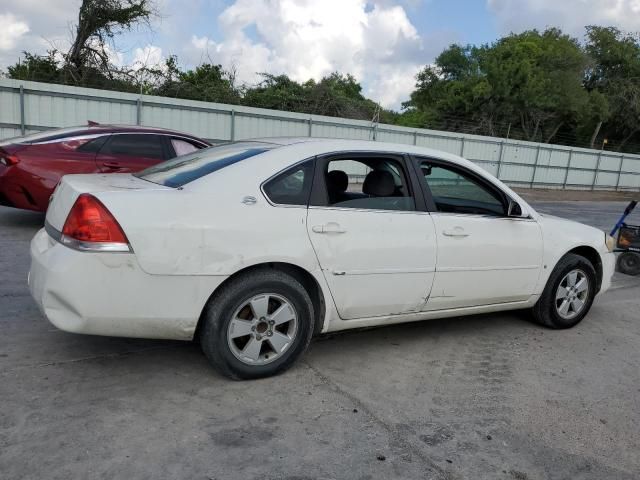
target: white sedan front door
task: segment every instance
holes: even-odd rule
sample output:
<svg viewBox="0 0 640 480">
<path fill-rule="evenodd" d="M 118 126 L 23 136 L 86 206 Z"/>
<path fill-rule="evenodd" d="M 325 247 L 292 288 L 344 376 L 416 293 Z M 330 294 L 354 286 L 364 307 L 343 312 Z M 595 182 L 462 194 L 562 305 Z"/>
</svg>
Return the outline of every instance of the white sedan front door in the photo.
<svg viewBox="0 0 640 480">
<path fill-rule="evenodd" d="M 419 165 L 437 209 L 432 215 L 437 237 L 438 257 L 433 288 L 424 310 L 436 310 L 515 302 L 527 300 L 534 292 L 542 266 L 543 244 L 540 227 L 536 221 L 528 218 L 508 217 L 506 213 L 507 205 L 499 191 L 464 169 L 430 161 L 423 161 Z"/>
</svg>

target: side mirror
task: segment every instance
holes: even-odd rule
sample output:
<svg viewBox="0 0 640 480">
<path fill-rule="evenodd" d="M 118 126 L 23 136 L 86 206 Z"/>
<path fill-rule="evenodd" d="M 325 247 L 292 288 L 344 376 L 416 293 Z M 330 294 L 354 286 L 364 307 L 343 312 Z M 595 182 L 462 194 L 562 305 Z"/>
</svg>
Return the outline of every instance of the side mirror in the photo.
<svg viewBox="0 0 640 480">
<path fill-rule="evenodd" d="M 509 217 L 522 218 L 523 214 L 522 209 L 518 203 L 512 200 L 509 201 L 507 216 Z"/>
</svg>

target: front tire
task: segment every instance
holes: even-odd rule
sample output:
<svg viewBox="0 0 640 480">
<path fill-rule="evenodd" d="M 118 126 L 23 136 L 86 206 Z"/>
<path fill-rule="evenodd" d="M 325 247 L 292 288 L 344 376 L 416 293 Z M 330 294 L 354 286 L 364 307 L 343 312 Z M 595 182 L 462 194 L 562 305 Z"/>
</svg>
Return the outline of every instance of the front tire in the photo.
<svg viewBox="0 0 640 480">
<path fill-rule="evenodd" d="M 597 282 L 596 272 L 591 262 L 582 256 L 574 254 L 566 254 L 558 263 L 552 272 L 541 296 L 532 310 L 533 317 L 539 323 L 553 329 L 563 329 L 570 328 L 578 324 L 589 312 L 596 294 Z"/>
<path fill-rule="evenodd" d="M 200 333 L 200 340 L 203 352 L 215 369 L 225 376 L 235 379 L 255 379 L 279 374 L 289 368 L 306 349 L 312 337 L 314 321 L 314 308 L 309 294 L 297 279 L 279 270 L 265 269 L 244 274 L 233 279 L 211 298 L 203 314 L 203 326 Z"/>
</svg>

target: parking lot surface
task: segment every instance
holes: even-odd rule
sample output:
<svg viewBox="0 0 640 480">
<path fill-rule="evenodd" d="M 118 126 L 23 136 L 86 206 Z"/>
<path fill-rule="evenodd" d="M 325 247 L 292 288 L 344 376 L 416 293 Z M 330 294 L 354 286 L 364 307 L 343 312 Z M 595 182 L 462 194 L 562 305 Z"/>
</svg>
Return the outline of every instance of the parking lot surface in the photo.
<svg viewBox="0 0 640 480">
<path fill-rule="evenodd" d="M 640 479 L 640 279 L 616 274 L 612 290 L 598 298 L 590 314 L 577 328 L 554 332 L 530 323 L 522 313 L 505 313 L 423 322 L 320 337 L 290 371 L 276 378 L 236 383 L 216 375 L 194 343 L 79 336 L 58 331 L 42 317 L 28 293 L 26 278 L 29 266 L 28 242 L 43 222 L 43 215 L 0 207 L 0 479 L 122 478 L 127 479 L 373 479 L 384 478 L 491 479 Z M 609 229 L 626 205 L 620 202 L 537 202 L 538 210 Z"/>
</svg>

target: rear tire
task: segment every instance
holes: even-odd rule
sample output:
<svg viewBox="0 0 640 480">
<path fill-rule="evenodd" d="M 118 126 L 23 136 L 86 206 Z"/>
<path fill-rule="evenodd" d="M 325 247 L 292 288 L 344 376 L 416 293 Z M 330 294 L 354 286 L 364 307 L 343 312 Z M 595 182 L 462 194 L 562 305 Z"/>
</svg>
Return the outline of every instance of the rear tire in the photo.
<svg viewBox="0 0 640 480">
<path fill-rule="evenodd" d="M 558 263 L 552 272 L 541 296 L 532 310 L 533 317 L 536 322 L 553 329 L 563 329 L 570 328 L 578 324 L 589 312 L 596 294 L 597 278 L 596 272 L 592 264 L 584 257 L 574 254 L 566 254 Z"/>
<path fill-rule="evenodd" d="M 623 252 L 618 256 L 617 263 L 617 267 L 618 271 L 624 274 L 629 275 L 635 276 L 640 275 L 640 254 L 633 252 Z"/>
<path fill-rule="evenodd" d="M 216 370 L 225 376 L 235 379 L 255 379 L 279 374 L 289 368 L 306 349 L 312 337 L 314 321 L 314 310 L 310 296 L 300 282 L 292 276 L 278 270 L 264 269 L 245 274 L 233 279 L 211 298 L 203 314 L 200 342 L 205 355 Z"/>
</svg>

